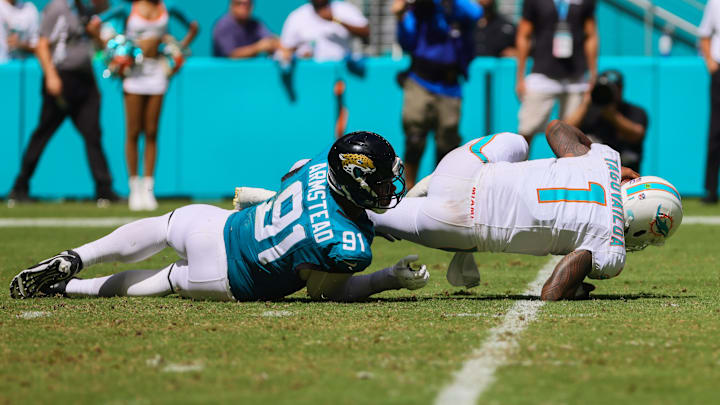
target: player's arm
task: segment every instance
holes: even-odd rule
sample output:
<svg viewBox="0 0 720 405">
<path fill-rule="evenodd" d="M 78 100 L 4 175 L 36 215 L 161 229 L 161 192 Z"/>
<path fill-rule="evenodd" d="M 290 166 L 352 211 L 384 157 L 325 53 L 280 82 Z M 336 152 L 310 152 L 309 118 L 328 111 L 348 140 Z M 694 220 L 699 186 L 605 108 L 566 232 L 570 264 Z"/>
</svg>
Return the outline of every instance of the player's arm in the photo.
<svg viewBox="0 0 720 405">
<path fill-rule="evenodd" d="M 588 137 L 578 129 L 559 120 L 553 120 L 548 125 L 545 132 L 547 141 L 553 151 L 558 158 L 581 156 L 588 152 L 592 143 Z"/>
<path fill-rule="evenodd" d="M 429 274 L 424 264 L 417 270 L 411 269 L 410 264 L 418 259 L 418 255 L 408 255 L 393 266 L 365 275 L 353 275 L 345 273 L 331 273 L 315 270 L 306 271 L 307 279 L 307 292 L 314 299 L 321 299 L 348 302 L 362 300 L 372 295 L 383 291 L 406 288 L 412 290 L 424 287 L 429 279 Z"/>
<path fill-rule="evenodd" d="M 567 255 L 558 263 L 549 279 L 545 283 L 542 289 L 541 295 L 541 299 L 545 301 L 555 301 L 565 299 L 585 299 L 589 298 L 589 293 L 594 288 L 591 284 L 583 283 L 584 278 L 592 271 L 592 252 L 585 250 L 577 250 Z"/>
</svg>

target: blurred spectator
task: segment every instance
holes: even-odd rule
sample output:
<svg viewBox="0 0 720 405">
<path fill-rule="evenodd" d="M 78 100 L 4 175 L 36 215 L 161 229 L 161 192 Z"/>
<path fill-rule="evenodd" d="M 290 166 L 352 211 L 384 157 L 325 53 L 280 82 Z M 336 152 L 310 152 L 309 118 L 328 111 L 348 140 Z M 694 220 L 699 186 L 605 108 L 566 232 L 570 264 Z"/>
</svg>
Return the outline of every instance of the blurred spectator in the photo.
<svg viewBox="0 0 720 405">
<path fill-rule="evenodd" d="M 368 20 L 356 6 L 344 1 L 316 0 L 310 0 L 309 4 L 302 5 L 291 13 L 285 21 L 281 35 L 281 49 L 280 56 L 283 63 L 287 65 L 292 59 L 293 55 L 303 58 L 312 58 L 317 61 L 341 61 L 349 57 L 351 53 L 351 41 L 354 36 L 367 39 L 370 34 Z M 348 118 L 348 110 L 344 104 L 345 82 L 339 78 L 335 83 L 333 91 L 337 99 L 338 104 L 335 131 L 337 139 L 344 134 Z"/>
<path fill-rule="evenodd" d="M 101 131 L 99 123 L 100 99 L 90 59 L 92 44 L 85 30 L 84 23 L 90 16 L 86 10 L 77 7 L 77 1 L 71 5 L 68 0 L 52 0 L 43 10 L 36 53 L 44 75 L 42 89 L 43 98 L 39 124 L 33 133 L 22 158 L 21 169 L 14 183 L 9 200 L 22 202 L 29 201 L 29 183 L 43 150 L 54 133 L 68 116 L 83 137 L 93 178 L 95 182 L 95 191 L 98 202 L 117 201 L 118 197 L 111 189 L 112 180 L 101 144 Z"/>
<path fill-rule="evenodd" d="M 187 18 L 181 9 L 171 4 L 166 5 L 163 0 L 132 0 L 115 7 L 93 18 L 88 27 L 97 41 L 104 46 L 110 38 L 102 38 L 101 23 L 117 19 L 123 21 L 124 35 L 142 50 L 143 59 L 141 63 L 130 68 L 123 78 L 123 91 L 126 119 L 126 132 L 125 149 L 130 191 L 128 202 L 131 211 L 156 210 L 158 205 L 154 192 L 155 179 L 154 175 L 157 156 L 157 137 L 164 96 L 168 89 L 170 79 L 183 64 L 185 52 L 198 33 L 198 23 Z M 171 17 L 186 27 L 187 31 L 182 40 L 178 41 L 167 32 Z M 139 174 L 139 162 L 140 156 L 139 139 L 142 132 L 145 139 L 143 155 L 143 178 Z M 174 48 L 177 53 L 171 54 L 164 52 Z"/>
<path fill-rule="evenodd" d="M 38 37 L 39 21 L 39 15 L 37 9 L 33 3 L 20 0 L 0 0 L 0 64 L 12 59 L 20 59 L 35 52 Z"/>
<path fill-rule="evenodd" d="M 460 145 L 459 125 L 461 104 L 460 77 L 467 78 L 469 64 L 474 55 L 473 30 L 482 13 L 482 8 L 471 0 L 395 0 L 391 8 L 398 21 L 398 41 L 404 50 L 411 55 L 411 65 L 408 71 L 398 77 L 404 91 L 402 121 L 405 134 L 405 173 L 408 190 L 415 184 L 421 158 L 425 148 L 428 131 L 435 131 L 436 162 L 440 161 L 444 155 Z"/>
<path fill-rule="evenodd" d="M 583 95 L 594 81 L 597 73 L 597 52 L 598 48 L 597 29 L 595 21 L 595 0 L 553 0 L 533 0 L 524 0 L 522 17 L 518 25 L 516 45 L 517 52 L 516 91 L 521 102 L 518 131 L 530 143 L 533 135 L 545 127 L 556 101 L 560 104 L 560 118 L 564 119 L 579 106 L 583 99 Z M 534 60 L 531 74 L 525 78 L 526 62 L 531 50 L 531 39 L 535 39 L 532 54 Z"/>
<path fill-rule="evenodd" d="M 213 32 L 213 55 L 217 57 L 238 58 L 250 58 L 262 53 L 273 53 L 279 48 L 279 41 L 262 22 L 252 17 L 253 0 L 230 0 L 229 11 L 215 25 Z"/>
<path fill-rule="evenodd" d="M 706 163 L 705 188 L 706 193 L 702 200 L 704 203 L 713 204 L 718 203 L 718 172 L 720 168 L 720 71 L 719 67 L 720 61 L 720 0 L 708 0 L 699 30 L 701 52 L 711 77 L 710 84 L 710 115 L 707 158 Z"/>
<path fill-rule="evenodd" d="M 506 17 L 497 11 L 497 4 L 495 0 L 479 0 L 480 5 L 483 7 L 483 17 L 478 21 L 475 32 L 475 55 L 481 57 L 485 56 L 496 57 L 512 57 L 516 55 L 515 43 L 516 31 L 515 25 Z"/>
<path fill-rule="evenodd" d="M 614 70 L 609 70 L 600 74 L 591 92 L 583 100 L 582 104 L 565 120 L 568 124 L 578 127 L 594 141 L 608 145 L 620 153 L 623 165 L 639 172 L 643 151 L 643 144 L 648 124 L 648 117 L 646 111 L 640 107 L 627 102 L 623 99 L 623 78 L 621 72 Z"/>
<path fill-rule="evenodd" d="M 317 61 L 341 61 L 351 53 L 351 40 L 353 36 L 368 38 L 370 32 L 367 18 L 362 13 L 356 6 L 344 1 L 316 0 L 310 0 L 309 4 L 302 5 L 290 14 L 284 23 L 281 36 L 282 56 L 284 60 L 289 60 L 293 54 L 303 58 L 312 58 Z"/>
</svg>

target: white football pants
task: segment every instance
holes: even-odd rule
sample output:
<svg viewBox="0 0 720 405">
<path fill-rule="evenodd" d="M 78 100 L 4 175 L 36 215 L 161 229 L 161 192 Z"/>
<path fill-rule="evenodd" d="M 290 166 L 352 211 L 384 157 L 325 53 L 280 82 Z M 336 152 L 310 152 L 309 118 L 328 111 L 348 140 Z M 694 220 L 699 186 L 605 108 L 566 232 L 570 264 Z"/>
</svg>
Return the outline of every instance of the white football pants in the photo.
<svg viewBox="0 0 720 405">
<path fill-rule="evenodd" d="M 103 238 L 74 249 L 80 255 L 85 268 L 98 263 L 119 262 L 137 262 L 153 256 L 169 246 L 175 250 L 182 259 L 159 270 L 131 270 L 104 277 L 89 279 L 73 279 L 67 284 L 66 293 L 73 296 L 163 296 L 176 292 L 182 297 L 205 300 L 234 300 L 229 288 L 227 261 L 224 240 L 224 227 L 227 219 L 233 211 L 206 205 L 190 205 L 161 216 L 143 219 L 122 226 Z"/>
<path fill-rule="evenodd" d="M 527 160 L 529 146 L 522 136 L 510 133 L 501 133 L 473 140 L 447 154 L 438 165 L 432 175 L 426 197 L 404 198 L 398 206 L 382 214 L 367 211 L 370 218 L 375 224 L 376 231 L 414 242 L 428 247 L 451 250 L 463 250 L 474 249 L 477 245 L 475 237 L 471 200 L 479 190 L 475 190 L 474 178 L 485 163 L 502 162 L 515 162 Z"/>
</svg>

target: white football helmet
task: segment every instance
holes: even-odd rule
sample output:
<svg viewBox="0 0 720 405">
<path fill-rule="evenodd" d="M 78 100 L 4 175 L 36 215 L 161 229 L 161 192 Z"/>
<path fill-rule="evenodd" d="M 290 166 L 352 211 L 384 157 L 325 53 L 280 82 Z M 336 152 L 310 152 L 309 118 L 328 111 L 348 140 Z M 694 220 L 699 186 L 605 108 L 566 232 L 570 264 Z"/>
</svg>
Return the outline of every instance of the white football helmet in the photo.
<svg viewBox="0 0 720 405">
<path fill-rule="evenodd" d="M 625 183 L 621 188 L 625 219 L 625 242 L 627 251 L 636 251 L 641 250 L 650 245 L 662 246 L 667 239 L 674 234 L 681 224 L 683 216 L 682 204 L 680 195 L 673 185 L 664 179 L 654 176 L 643 176 Z"/>
</svg>

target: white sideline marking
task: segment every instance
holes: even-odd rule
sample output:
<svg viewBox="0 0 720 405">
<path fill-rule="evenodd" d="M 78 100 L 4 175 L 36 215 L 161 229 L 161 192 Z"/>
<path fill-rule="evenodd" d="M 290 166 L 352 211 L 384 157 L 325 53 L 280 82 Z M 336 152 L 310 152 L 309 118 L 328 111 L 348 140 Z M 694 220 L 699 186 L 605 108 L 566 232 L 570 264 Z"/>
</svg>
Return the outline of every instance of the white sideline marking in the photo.
<svg viewBox="0 0 720 405">
<path fill-rule="evenodd" d="M 491 330 L 488 337 L 480 348 L 475 349 L 463 366 L 461 370 L 455 373 L 453 382 L 449 385 L 442 389 L 435 401 L 435 405 L 454 405 L 475 404 L 478 398 L 495 380 L 494 373 L 498 368 L 506 363 L 510 354 L 517 348 L 519 336 L 523 331 L 535 318 L 544 301 L 536 300 L 523 300 L 515 303 L 506 314 L 502 323 Z M 562 257 L 554 256 L 540 270 L 535 280 L 528 284 L 527 288 L 523 295 L 538 295 L 545 281 L 550 275 Z"/>
<path fill-rule="evenodd" d="M 123 225 L 142 218 L 124 217 L 101 217 L 99 218 L 0 218 L 0 228 L 21 227 L 60 227 L 64 228 L 75 227 L 115 227 Z"/>
<path fill-rule="evenodd" d="M 17 314 L 17 318 L 30 319 L 32 319 L 42 317 L 50 316 L 51 314 L 50 312 L 42 311 L 25 311 L 18 315 Z"/>
<path fill-rule="evenodd" d="M 0 228 L 6 228 L 49 227 L 55 227 L 70 228 L 79 227 L 83 228 L 90 227 L 115 227 L 123 225 L 136 220 L 141 219 L 141 217 L 99 217 L 97 218 L 0 218 Z M 720 225 L 720 216 L 688 216 L 683 218 L 683 224 L 694 225 Z"/>
<path fill-rule="evenodd" d="M 720 216 L 689 216 L 682 219 L 682 224 L 694 225 L 698 224 L 703 225 L 720 225 Z"/>
</svg>

